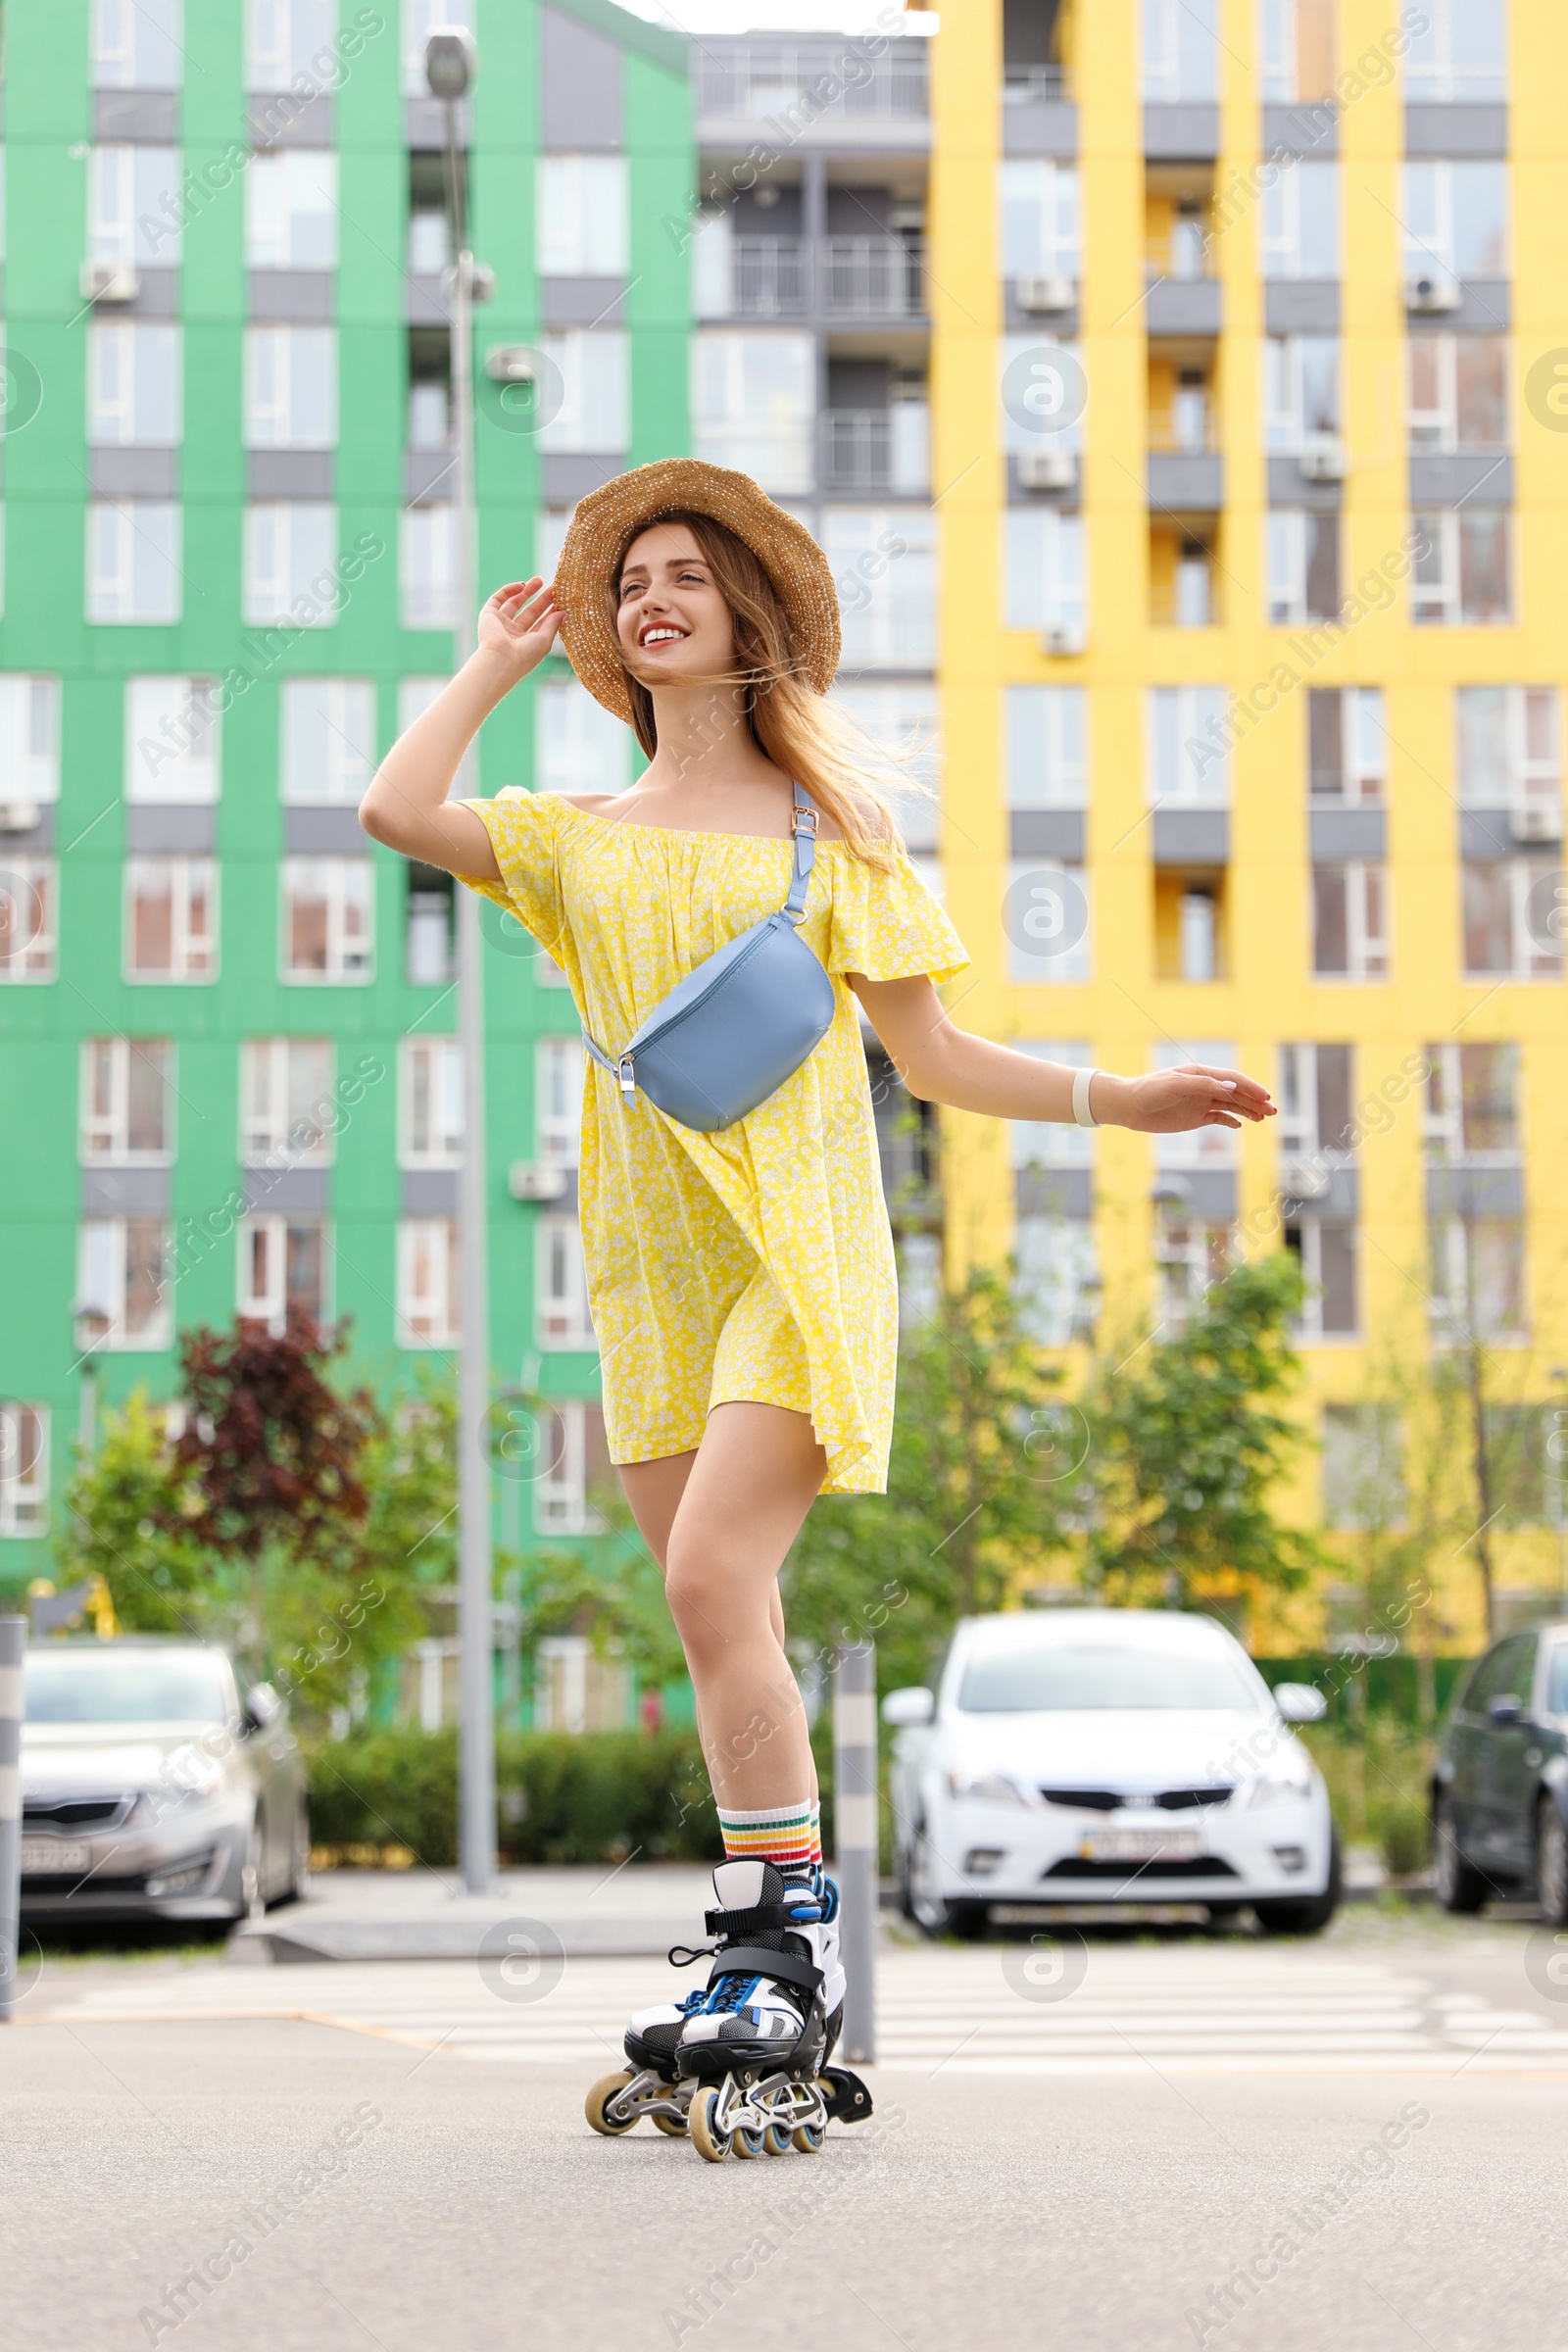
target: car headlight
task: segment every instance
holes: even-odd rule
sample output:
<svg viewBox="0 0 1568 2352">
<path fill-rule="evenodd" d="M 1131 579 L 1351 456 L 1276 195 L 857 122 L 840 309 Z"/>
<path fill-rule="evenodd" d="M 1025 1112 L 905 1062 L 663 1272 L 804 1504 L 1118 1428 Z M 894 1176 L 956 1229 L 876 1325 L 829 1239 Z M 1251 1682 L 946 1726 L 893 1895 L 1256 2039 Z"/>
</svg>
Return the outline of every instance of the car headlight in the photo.
<svg viewBox="0 0 1568 2352">
<path fill-rule="evenodd" d="M 968 1773 L 954 1769 L 947 1774 L 949 1790 L 956 1799 L 979 1802 L 1022 1806 L 1026 1801 L 1015 1785 L 1004 1775 L 993 1773 Z"/>
<path fill-rule="evenodd" d="M 1247 1785 L 1243 1799 L 1243 1806 L 1249 1810 L 1281 1802 L 1304 1800 L 1310 1793 L 1312 1786 L 1312 1766 L 1308 1759 L 1301 1757 L 1281 1760 L 1257 1775 Z"/>
<path fill-rule="evenodd" d="M 220 1795 L 225 1785 L 222 1765 L 216 1759 L 193 1748 L 182 1750 L 170 1759 L 167 1782 L 149 1793 L 148 1801 L 156 1812 L 164 1812 L 183 1802 L 206 1801 Z"/>
</svg>

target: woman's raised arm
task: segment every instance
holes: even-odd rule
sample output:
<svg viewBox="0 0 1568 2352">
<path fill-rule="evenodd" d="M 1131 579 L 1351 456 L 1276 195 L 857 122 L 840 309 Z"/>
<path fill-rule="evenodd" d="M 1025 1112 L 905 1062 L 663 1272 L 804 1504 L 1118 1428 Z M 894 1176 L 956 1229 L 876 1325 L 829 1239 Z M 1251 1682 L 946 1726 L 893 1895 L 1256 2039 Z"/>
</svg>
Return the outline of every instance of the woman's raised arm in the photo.
<svg viewBox="0 0 1568 2352">
<path fill-rule="evenodd" d="M 533 669 L 554 644 L 560 620 L 548 588 L 538 578 L 507 584 L 488 600 L 479 616 L 476 651 L 418 719 L 398 739 L 377 770 L 360 805 L 360 820 L 366 832 L 403 855 L 461 875 L 494 879 L 499 872 L 485 826 L 471 810 L 446 798 L 465 754 L 483 721 L 519 680 Z"/>
</svg>

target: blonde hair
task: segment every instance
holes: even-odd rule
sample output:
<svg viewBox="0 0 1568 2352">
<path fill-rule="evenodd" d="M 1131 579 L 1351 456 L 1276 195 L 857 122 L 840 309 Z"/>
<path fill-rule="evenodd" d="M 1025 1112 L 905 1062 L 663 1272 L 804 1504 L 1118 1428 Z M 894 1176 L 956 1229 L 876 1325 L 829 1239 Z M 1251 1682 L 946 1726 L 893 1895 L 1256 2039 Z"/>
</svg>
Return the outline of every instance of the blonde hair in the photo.
<svg viewBox="0 0 1568 2352">
<path fill-rule="evenodd" d="M 611 622 L 617 645 L 619 585 L 627 552 L 638 536 L 666 522 L 690 529 L 733 616 L 738 667 L 713 683 L 745 679 L 748 726 L 761 751 L 783 772 L 799 782 L 836 822 L 853 856 L 882 870 L 895 864 L 903 848 L 894 796 L 932 797 L 908 769 L 909 757 L 881 748 L 851 718 L 799 677 L 794 666 L 787 613 L 764 564 L 745 541 L 713 516 L 679 511 L 639 522 L 606 585 Z M 626 671 L 634 733 L 650 760 L 659 746 L 653 699 L 648 686 Z"/>
</svg>

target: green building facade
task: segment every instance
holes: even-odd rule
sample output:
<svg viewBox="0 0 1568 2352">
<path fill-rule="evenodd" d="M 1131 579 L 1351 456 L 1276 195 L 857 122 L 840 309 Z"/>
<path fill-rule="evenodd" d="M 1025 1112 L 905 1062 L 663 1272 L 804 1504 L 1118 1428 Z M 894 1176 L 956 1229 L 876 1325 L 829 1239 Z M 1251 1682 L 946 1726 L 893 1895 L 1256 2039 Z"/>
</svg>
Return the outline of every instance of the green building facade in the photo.
<svg viewBox="0 0 1568 2352">
<path fill-rule="evenodd" d="M 441 111 L 421 90 L 424 34 L 466 13 L 446 0 L 94 0 L 6 11 L 4 599 L 0 654 L 0 1592 L 50 1572 L 49 1532 L 83 1426 L 137 1386 L 172 1398 L 180 1330 L 301 1307 L 351 1326 L 354 1376 L 393 1394 L 456 1343 L 455 1199 L 461 1151 L 450 885 L 365 839 L 354 809 L 374 762 L 451 665 L 453 601 Z M 683 44 L 601 0 L 477 0 L 478 84 L 464 111 L 475 253 L 495 277 L 475 329 L 481 584 L 548 570 L 574 499 L 626 466 L 688 449 L 689 264 L 679 234 L 696 172 Z M 485 909 L 492 1347 L 498 1390 L 540 1391 L 560 1405 L 531 1480 L 498 1480 L 497 1536 L 508 1544 L 589 1532 L 584 1491 L 603 1442 L 575 1220 L 576 1018 L 559 976 L 515 926 Z M 629 777 L 630 743 L 554 659 L 493 716 L 480 740 L 481 787 L 610 788 Z M 485 375 L 487 353 L 514 344 L 539 355 L 533 394 Z"/>
</svg>

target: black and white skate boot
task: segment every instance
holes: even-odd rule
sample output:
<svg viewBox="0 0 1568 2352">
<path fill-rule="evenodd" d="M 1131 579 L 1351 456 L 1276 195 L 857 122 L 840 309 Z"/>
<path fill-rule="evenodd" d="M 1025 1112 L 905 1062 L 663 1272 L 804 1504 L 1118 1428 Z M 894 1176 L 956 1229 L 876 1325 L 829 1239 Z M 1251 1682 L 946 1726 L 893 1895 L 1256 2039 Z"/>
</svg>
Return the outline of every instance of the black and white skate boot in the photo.
<svg viewBox="0 0 1568 2352">
<path fill-rule="evenodd" d="M 841 2019 L 846 1979 L 839 1959 L 838 1891 L 819 1870 L 787 1878 L 768 1861 L 742 1859 L 722 1863 L 712 1872 L 717 1907 L 706 1915 L 709 1932 L 718 1936 L 709 1986 L 698 2002 L 689 2003 L 676 2050 L 680 2076 L 714 2082 L 729 2074 L 822 2064 L 830 2052 Z"/>
</svg>

